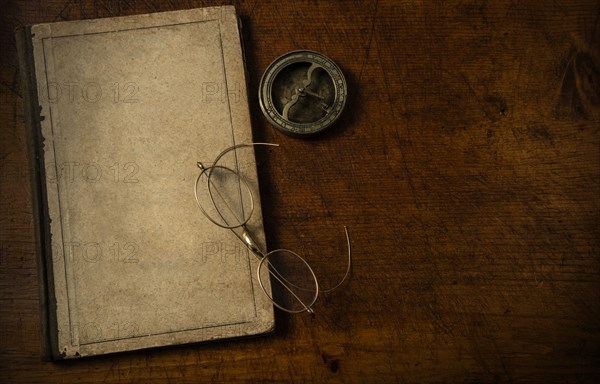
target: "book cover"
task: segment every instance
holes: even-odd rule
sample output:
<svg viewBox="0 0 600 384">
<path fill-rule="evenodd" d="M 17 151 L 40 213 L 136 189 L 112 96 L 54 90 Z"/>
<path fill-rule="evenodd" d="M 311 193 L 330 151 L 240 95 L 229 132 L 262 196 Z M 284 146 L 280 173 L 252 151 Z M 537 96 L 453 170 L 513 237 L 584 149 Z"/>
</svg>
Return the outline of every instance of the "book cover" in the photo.
<svg viewBox="0 0 600 384">
<path fill-rule="evenodd" d="M 252 142 L 243 57 L 236 8 L 227 6 L 113 18 L 42 24 L 18 29 L 17 35 L 26 109 L 41 289 L 42 335 L 46 354 L 56 360 L 153 347 L 259 334 L 274 330 L 273 306 L 259 287 L 255 272 L 257 261 L 230 232 L 213 225 L 200 214 L 193 198 L 193 185 L 198 173 L 196 161 L 211 161 L 220 151 L 235 144 Z M 253 185 L 257 186 L 256 167 L 253 151 L 243 151 L 237 159 L 248 171 Z M 265 243 L 259 200 L 251 222 L 258 242 Z"/>
</svg>

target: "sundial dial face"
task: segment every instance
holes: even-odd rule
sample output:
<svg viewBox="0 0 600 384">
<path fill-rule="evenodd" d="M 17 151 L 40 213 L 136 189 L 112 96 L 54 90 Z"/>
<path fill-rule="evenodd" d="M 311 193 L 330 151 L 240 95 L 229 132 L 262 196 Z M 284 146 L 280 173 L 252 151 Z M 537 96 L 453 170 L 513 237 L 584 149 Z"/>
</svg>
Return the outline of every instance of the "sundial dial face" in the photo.
<svg viewBox="0 0 600 384">
<path fill-rule="evenodd" d="M 339 67 L 329 58 L 319 53 L 311 51 L 294 51 L 283 55 L 270 64 L 262 78 L 259 89 L 259 98 L 261 109 L 271 124 L 284 133 L 296 137 L 305 137 L 314 135 L 324 130 L 333 124 L 339 117 L 345 105 L 347 97 L 347 86 L 346 81 Z"/>
</svg>

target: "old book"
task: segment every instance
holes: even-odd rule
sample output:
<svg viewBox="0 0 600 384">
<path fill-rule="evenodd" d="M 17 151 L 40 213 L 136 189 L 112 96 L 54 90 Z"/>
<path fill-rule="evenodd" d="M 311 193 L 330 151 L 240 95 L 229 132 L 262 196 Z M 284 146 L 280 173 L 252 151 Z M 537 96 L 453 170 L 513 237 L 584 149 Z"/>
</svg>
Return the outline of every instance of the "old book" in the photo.
<svg viewBox="0 0 600 384">
<path fill-rule="evenodd" d="M 266 333 L 274 328 L 273 306 L 258 285 L 255 272 L 257 261 L 230 231 L 215 226 L 199 213 L 192 193 L 198 170 L 196 161 L 210 162 L 221 151 L 235 144 L 252 142 L 242 49 L 235 7 L 215 7 L 126 17 L 42 24 L 21 28 L 17 33 L 31 154 L 32 185 L 42 292 L 41 299 L 45 353 L 55 359 L 60 359 Z M 254 152 L 242 151 L 237 159 L 251 170 L 249 178 L 257 185 Z M 252 221 L 257 241 L 265 243 L 259 200 Z"/>
</svg>

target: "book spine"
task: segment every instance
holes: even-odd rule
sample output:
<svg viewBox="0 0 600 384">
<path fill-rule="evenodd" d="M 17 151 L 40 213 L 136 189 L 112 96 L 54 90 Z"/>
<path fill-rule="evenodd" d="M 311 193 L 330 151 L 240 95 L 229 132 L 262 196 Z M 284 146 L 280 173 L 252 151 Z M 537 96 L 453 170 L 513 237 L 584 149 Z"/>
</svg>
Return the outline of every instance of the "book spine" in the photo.
<svg viewBox="0 0 600 384">
<path fill-rule="evenodd" d="M 29 170 L 32 198 L 32 209 L 39 281 L 40 327 L 41 354 L 42 360 L 48 361 L 60 358 L 58 343 L 58 333 L 56 315 L 56 300 L 54 295 L 52 254 L 50 224 L 46 197 L 45 172 L 43 153 L 43 140 L 40 123 L 43 118 L 38 100 L 37 84 L 33 54 L 31 26 L 19 27 L 15 32 L 18 54 L 22 92 L 24 103 L 24 112 L 29 163 Z"/>
</svg>

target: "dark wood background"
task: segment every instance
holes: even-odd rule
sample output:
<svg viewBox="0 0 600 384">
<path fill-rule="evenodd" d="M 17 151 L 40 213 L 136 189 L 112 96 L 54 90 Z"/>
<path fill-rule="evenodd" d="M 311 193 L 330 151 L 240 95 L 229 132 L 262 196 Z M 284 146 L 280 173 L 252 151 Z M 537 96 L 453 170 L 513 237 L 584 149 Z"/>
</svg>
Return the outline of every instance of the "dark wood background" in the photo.
<svg viewBox="0 0 600 384">
<path fill-rule="evenodd" d="M 48 1 L 1 1 L 0 170 L 0 380 L 4 383 L 142 382 L 154 383 L 254 381 L 447 382 L 489 383 L 502 382 L 600 382 L 600 4 L 596 1 L 395 2 L 391 1 L 235 1 L 243 22 L 254 139 L 280 143 L 283 147 L 259 153 L 261 188 L 269 247 L 288 247 L 306 256 L 326 285 L 344 271 L 344 225 L 350 227 L 354 258 L 351 278 L 343 288 L 320 299 L 316 316 L 277 314 L 277 331 L 269 337 L 158 349 L 54 364 L 40 361 L 38 287 L 21 92 L 13 31 L 18 25 L 218 5 L 220 1 L 56 0 Z M 256 96 L 260 77 L 273 58 L 294 49 L 311 49 L 327 54 L 341 66 L 349 83 L 349 103 L 341 121 L 330 132 L 309 141 L 285 137 L 272 128 L 261 114 Z"/>
</svg>

